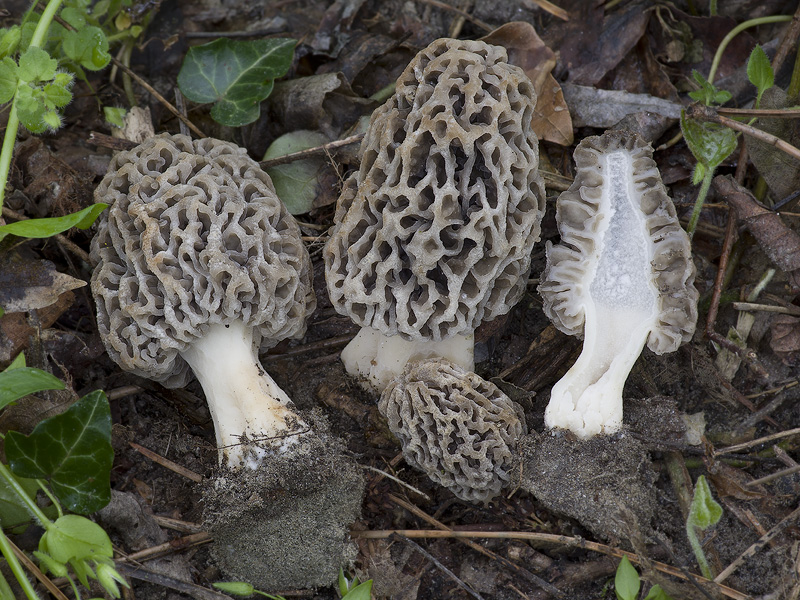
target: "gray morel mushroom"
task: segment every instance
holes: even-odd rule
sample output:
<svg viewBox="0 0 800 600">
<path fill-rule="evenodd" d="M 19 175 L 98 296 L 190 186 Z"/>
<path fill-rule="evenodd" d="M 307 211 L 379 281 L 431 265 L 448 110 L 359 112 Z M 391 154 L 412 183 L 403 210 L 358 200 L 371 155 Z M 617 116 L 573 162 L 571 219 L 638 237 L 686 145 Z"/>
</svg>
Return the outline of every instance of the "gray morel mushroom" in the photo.
<svg viewBox="0 0 800 600">
<path fill-rule="evenodd" d="M 223 141 L 165 134 L 154 137 L 130 151 L 117 154 L 94 197 L 111 204 L 92 243 L 92 256 L 98 263 L 91 282 L 96 300 L 99 330 L 110 356 L 124 369 L 174 388 L 187 384 L 193 371 L 203 387 L 214 423 L 222 471 L 204 485 L 204 525 L 214 536 L 212 554 L 227 575 L 268 590 L 325 585 L 335 582 L 339 566 L 346 562 L 348 528 L 359 513 L 364 481 L 359 468 L 317 424 L 313 430 L 294 410 L 293 403 L 263 370 L 258 360 L 258 350 L 304 334 L 306 317 L 316 306 L 310 278 L 310 262 L 297 226 L 276 195 L 270 179 L 242 149 Z"/>
<path fill-rule="evenodd" d="M 347 370 L 380 391 L 412 360 L 440 355 L 472 371 L 474 328 L 509 311 L 525 291 L 532 247 L 539 238 L 545 196 L 538 170 L 538 142 L 530 125 L 536 101 L 532 83 L 521 69 L 507 63 L 506 49 L 481 42 L 439 39 L 420 52 L 398 78 L 395 96 L 374 112 L 361 147 L 362 160 L 359 171 L 347 180 L 337 207 L 334 229 L 324 251 L 329 296 L 336 310 L 351 317 L 363 329 L 341 354 Z"/>
<path fill-rule="evenodd" d="M 623 420 L 622 388 L 645 344 L 656 354 L 671 352 L 690 339 L 696 327 L 698 293 L 694 286 L 695 271 L 688 237 L 681 227 L 652 156 L 652 147 L 633 133 L 613 131 L 581 141 L 574 154 L 578 172 L 569 190 L 560 194 L 555 212 L 562 243 L 547 246 L 547 263 L 539 288 L 547 315 L 561 332 L 584 337 L 583 351 L 574 365 L 554 387 L 544 416 L 547 427 L 569 429 L 581 438 L 618 431 Z"/>
<path fill-rule="evenodd" d="M 171 387 L 185 386 L 193 372 L 203 387 L 215 428 L 220 462 L 230 467 L 257 467 L 268 452 L 287 450 L 309 427 L 293 410 L 290 399 L 261 368 L 257 354 L 259 348 L 270 347 L 286 338 L 304 336 L 307 316 L 317 305 L 310 280 L 310 262 L 297 226 L 274 191 L 271 180 L 243 150 L 229 143 L 212 139 L 193 141 L 186 136 L 160 134 L 128 152 L 117 153 L 94 197 L 112 205 L 101 218 L 92 246 L 92 258 L 99 263 L 92 276 L 92 290 L 96 299 L 98 328 L 110 356 L 124 369 Z"/>
<path fill-rule="evenodd" d="M 511 479 L 510 470 L 513 450 L 519 438 L 527 432 L 523 409 L 494 385 L 474 373 L 442 359 L 427 359 L 406 365 L 404 371 L 389 384 L 380 396 L 379 409 L 387 419 L 390 430 L 401 441 L 404 458 L 408 464 L 426 473 L 431 479 L 463 500 L 474 502 L 487 502 L 499 494 Z"/>
</svg>

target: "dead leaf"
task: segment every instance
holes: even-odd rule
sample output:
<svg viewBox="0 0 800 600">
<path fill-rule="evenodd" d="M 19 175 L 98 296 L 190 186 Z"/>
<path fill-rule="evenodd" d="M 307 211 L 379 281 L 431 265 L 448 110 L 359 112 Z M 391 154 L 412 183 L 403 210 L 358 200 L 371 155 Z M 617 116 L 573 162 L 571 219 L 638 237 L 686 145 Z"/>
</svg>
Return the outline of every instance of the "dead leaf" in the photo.
<svg viewBox="0 0 800 600">
<path fill-rule="evenodd" d="M 779 314 L 772 317 L 770 325 L 770 346 L 774 353 L 786 364 L 790 366 L 797 366 L 800 362 L 800 318 L 789 315 Z"/>
<path fill-rule="evenodd" d="M 589 126 L 599 128 L 610 128 L 628 115 L 643 112 L 650 112 L 659 114 L 672 119 L 676 119 L 680 117 L 681 104 L 646 94 L 633 94 L 625 91 L 607 90 L 602 90 L 591 87 L 568 84 L 564 84 L 563 88 L 575 127 Z"/>
<path fill-rule="evenodd" d="M 722 462 L 716 462 L 709 471 L 708 476 L 720 498 L 729 497 L 733 497 L 742 500 L 749 500 L 757 498 L 763 498 L 765 495 L 765 491 L 762 487 L 746 486 L 750 481 L 754 481 L 754 478 L 747 474 L 744 470 L 732 467 Z"/>
<path fill-rule="evenodd" d="M 6 313 L 0 320 L 0 369 L 5 368 L 18 354 L 29 346 L 31 337 L 38 330 L 30 325 L 26 313 L 16 312 L 14 313 Z M 70 290 L 59 296 L 56 302 L 46 307 L 35 311 L 38 328 L 45 329 L 51 326 L 74 302 L 74 295 Z"/>
<path fill-rule="evenodd" d="M 523 22 L 511 22 L 500 27 L 481 39 L 484 42 L 505 47 L 508 53 L 509 62 L 523 69 L 533 83 L 537 96 L 537 103 L 532 124 L 538 138 L 568 147 L 573 141 L 573 124 L 560 86 L 551 73 L 556 64 L 556 56 L 544 43 L 530 24 Z"/>
<path fill-rule="evenodd" d="M 85 281 L 58 272 L 53 264 L 49 261 L 24 257 L 16 252 L 8 252 L 0 255 L 0 306 L 8 313 L 24 312 L 46 307 L 56 302 L 63 293 L 86 285 Z"/>
</svg>

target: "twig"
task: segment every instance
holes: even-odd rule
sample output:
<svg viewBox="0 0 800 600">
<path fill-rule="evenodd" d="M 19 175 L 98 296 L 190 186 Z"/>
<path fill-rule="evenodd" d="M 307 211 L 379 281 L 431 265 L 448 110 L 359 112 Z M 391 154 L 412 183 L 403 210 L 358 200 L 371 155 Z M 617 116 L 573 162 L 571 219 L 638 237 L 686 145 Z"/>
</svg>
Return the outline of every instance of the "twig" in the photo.
<svg viewBox="0 0 800 600">
<path fill-rule="evenodd" d="M 744 109 L 720 107 L 716 109 L 718 114 L 733 117 L 774 118 L 797 119 L 800 115 L 800 110 L 796 109 Z"/>
<path fill-rule="evenodd" d="M 328 153 L 328 152 L 351 144 L 358 143 L 363 139 L 364 134 L 356 134 L 346 138 L 327 143 L 320 146 L 310 148 L 263 161 L 259 163 L 262 169 L 274 166 L 285 164 L 315 156 Z"/>
<path fill-rule="evenodd" d="M 16 556 L 26 569 L 32 573 L 57 600 L 69 600 L 69 598 L 45 575 L 42 572 L 32 560 L 9 539 L 8 542 Z"/>
<path fill-rule="evenodd" d="M 212 541 L 211 535 L 206 532 L 195 533 L 151 547 L 117 559 L 117 564 L 128 562 L 128 563 L 153 559 L 168 554 L 187 548 Z"/>
<path fill-rule="evenodd" d="M 478 600 L 484 600 L 482 596 L 465 583 L 437 559 L 418 544 L 401 534 L 397 534 L 394 536 L 412 547 L 419 552 L 435 565 L 438 568 L 447 575 L 461 588 L 474 598 Z"/>
<path fill-rule="evenodd" d="M 138 144 L 130 140 L 123 138 L 118 138 L 104 134 L 99 132 L 91 131 L 87 140 L 87 142 L 95 146 L 108 148 L 117 151 L 126 151 L 135 148 Z"/>
<path fill-rule="evenodd" d="M 57 234 L 51 237 L 61 244 L 67 249 L 84 262 L 91 265 L 93 264 L 88 253 L 78 246 L 73 242 L 61 234 Z M 20 222 L 31 219 L 6 207 L 2 207 L 2 217 L 10 218 Z"/>
<path fill-rule="evenodd" d="M 795 520 L 800 514 L 800 507 L 796 509 L 780 522 L 755 542 L 713 579 L 714 583 L 720 583 L 740 567 L 743 562 L 753 556 Z"/>
<path fill-rule="evenodd" d="M 478 27 L 488 32 L 494 31 L 494 27 L 474 17 L 467 12 L 437 0 L 418 0 L 424 3 L 441 9 L 450 11 L 458 14 Z"/>
<path fill-rule="evenodd" d="M 686 110 L 686 116 L 695 119 L 719 124 L 740 132 L 760 140 L 788 154 L 794 158 L 800 161 L 800 149 L 773 135 L 751 126 L 720 115 L 713 108 L 698 104 L 692 104 Z"/>
<path fill-rule="evenodd" d="M 148 570 L 140 567 L 117 562 L 116 568 L 121 574 L 131 578 L 140 580 L 163 587 L 187 594 L 191 597 L 200 600 L 232 600 L 231 596 L 185 581 L 181 580 Z"/>
<path fill-rule="evenodd" d="M 423 497 L 426 501 L 430 502 L 431 500 L 430 496 L 413 486 L 386 472 L 377 468 L 367 465 L 362 465 L 361 464 L 362 468 L 376 472 L 384 476 L 415 493 Z"/>
<path fill-rule="evenodd" d="M 200 533 L 204 531 L 203 527 L 199 524 L 157 515 L 153 515 L 153 518 L 160 527 L 188 534 Z"/>
<path fill-rule="evenodd" d="M 755 480 L 750 481 L 746 483 L 746 487 L 752 487 L 766 483 L 795 473 L 800 472 L 800 464 L 771 474 Z"/>
<path fill-rule="evenodd" d="M 555 17 L 565 21 L 569 21 L 569 14 L 563 9 L 546 0 L 522 0 L 523 4 L 527 6 L 529 9 L 534 8 L 539 8 Z"/>
<path fill-rule="evenodd" d="M 714 456 L 722 454 L 730 454 L 759 445 L 771 442 L 775 440 L 800 434 L 800 427 L 780 432 L 738 444 L 730 446 L 717 450 L 713 451 Z"/>
<path fill-rule="evenodd" d="M 370 530 L 368 531 L 351 531 L 351 537 L 367 539 L 385 539 L 394 534 L 399 534 L 409 538 L 500 539 L 520 539 L 547 543 L 574 548 L 580 548 L 613 556 L 620 558 L 626 556 L 632 563 L 641 564 L 642 560 L 637 554 L 595 542 L 588 541 L 583 538 L 533 532 L 501 531 L 503 532 L 436 530 Z M 664 573 L 685 580 L 690 580 L 680 569 L 657 561 L 650 561 L 651 566 Z M 751 596 L 745 594 L 721 584 L 716 584 L 716 589 L 726 596 L 735 600 L 753 600 Z M 702 576 L 690 573 L 691 576 L 703 580 Z"/>
<path fill-rule="evenodd" d="M 180 475 L 196 483 L 200 483 L 204 480 L 202 476 L 144 447 L 134 442 L 129 442 L 130 446 L 151 460 Z"/>
<path fill-rule="evenodd" d="M 744 311 L 757 311 L 777 313 L 800 316 L 800 308 L 793 305 L 785 306 L 769 305 L 747 302 L 733 302 L 732 306 L 735 310 Z"/>
<path fill-rule="evenodd" d="M 790 52 L 796 50 L 796 43 L 800 34 L 800 4 L 794 14 L 785 36 L 782 39 L 771 64 L 774 73 L 778 73 Z"/>
</svg>

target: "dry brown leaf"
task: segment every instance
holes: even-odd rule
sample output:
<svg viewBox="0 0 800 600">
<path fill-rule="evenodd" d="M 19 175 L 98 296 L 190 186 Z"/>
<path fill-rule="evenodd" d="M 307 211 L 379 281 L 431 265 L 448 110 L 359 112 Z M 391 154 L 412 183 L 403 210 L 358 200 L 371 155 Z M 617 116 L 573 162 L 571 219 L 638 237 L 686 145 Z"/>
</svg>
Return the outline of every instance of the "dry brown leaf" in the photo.
<svg viewBox="0 0 800 600">
<path fill-rule="evenodd" d="M 770 346 L 773 351 L 782 361 L 788 365 L 793 366 L 800 364 L 800 318 L 789 315 L 781 314 L 773 316 L 770 325 Z"/>
<path fill-rule="evenodd" d="M 537 96 L 537 103 L 532 124 L 538 138 L 568 147 L 573 141 L 573 131 L 571 117 L 560 86 L 551 73 L 556 63 L 556 56 L 544 43 L 530 24 L 523 22 L 512 22 L 499 27 L 480 40 L 484 42 L 505 47 L 509 56 L 509 62 L 522 68 L 533 83 Z"/>
</svg>

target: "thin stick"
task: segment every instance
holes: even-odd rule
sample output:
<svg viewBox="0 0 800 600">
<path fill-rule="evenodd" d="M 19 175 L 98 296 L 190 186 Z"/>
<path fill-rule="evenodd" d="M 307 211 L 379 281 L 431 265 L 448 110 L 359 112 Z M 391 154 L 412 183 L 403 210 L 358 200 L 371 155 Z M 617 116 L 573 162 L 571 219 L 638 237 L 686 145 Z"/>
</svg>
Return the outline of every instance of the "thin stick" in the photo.
<svg viewBox="0 0 800 600">
<path fill-rule="evenodd" d="M 726 115 L 732 117 L 776 118 L 795 119 L 800 115 L 800 110 L 796 109 L 744 109 L 720 107 L 716 109 L 719 115 Z"/>
<path fill-rule="evenodd" d="M 794 521 L 800 514 L 800 506 L 760 538 L 748 548 L 719 574 L 712 580 L 716 583 L 720 583 L 724 580 L 740 567 L 743 562 L 753 556 Z"/>
<path fill-rule="evenodd" d="M 750 481 L 746 483 L 746 487 L 754 487 L 795 473 L 800 472 L 800 465 L 796 465 L 779 471 L 755 480 Z"/>
<path fill-rule="evenodd" d="M 180 475 L 196 483 L 200 483 L 204 480 L 202 476 L 144 447 L 134 442 L 129 442 L 130 446 L 151 460 Z"/>
<path fill-rule="evenodd" d="M 430 503 L 431 499 L 427 494 L 394 476 L 389 473 L 377 468 L 367 465 L 360 465 L 365 469 L 373 471 L 380 474 L 384 476 L 415 493 L 421 496 Z"/>
<path fill-rule="evenodd" d="M 6 539 L 18 560 L 23 564 L 26 569 L 32 573 L 57 600 L 69 600 L 69 598 L 45 575 L 42 572 L 32 560 L 9 539 Z"/>
<path fill-rule="evenodd" d="M 494 31 L 494 27 L 480 20 L 475 18 L 467 12 L 444 3 L 437 0 L 419 0 L 422 2 L 441 9 L 450 11 L 458 14 L 478 27 L 488 32 Z"/>
<path fill-rule="evenodd" d="M 117 563 L 134 562 L 148 560 L 152 559 L 184 549 L 192 546 L 210 542 L 212 539 L 209 533 L 205 532 L 198 533 L 189 535 L 154 546 L 117 559 Z"/>
<path fill-rule="evenodd" d="M 314 156 L 328 153 L 328 152 L 351 144 L 358 143 L 363 139 L 364 134 L 356 134 L 346 138 L 327 143 L 320 146 L 310 148 L 263 161 L 259 163 L 262 169 L 274 166 L 286 164 Z"/>
<path fill-rule="evenodd" d="M 733 302 L 732 306 L 735 310 L 744 311 L 756 311 L 786 314 L 800 316 L 800 308 L 792 305 L 788 306 L 768 305 L 749 302 Z"/>
<path fill-rule="evenodd" d="M 737 452 L 740 450 L 746 449 L 782 438 L 800 434 L 800 427 L 780 432 L 738 444 L 726 447 L 718 450 L 714 449 L 713 454 L 716 456 L 722 454 L 729 454 Z"/>
<path fill-rule="evenodd" d="M 523 0 L 523 3 L 529 8 L 539 8 L 559 19 L 565 21 L 569 21 L 569 14 L 565 10 L 546 0 Z"/>
</svg>

